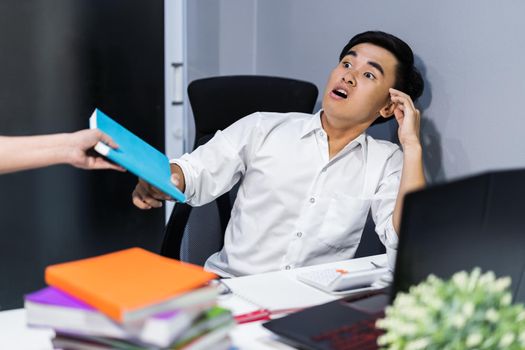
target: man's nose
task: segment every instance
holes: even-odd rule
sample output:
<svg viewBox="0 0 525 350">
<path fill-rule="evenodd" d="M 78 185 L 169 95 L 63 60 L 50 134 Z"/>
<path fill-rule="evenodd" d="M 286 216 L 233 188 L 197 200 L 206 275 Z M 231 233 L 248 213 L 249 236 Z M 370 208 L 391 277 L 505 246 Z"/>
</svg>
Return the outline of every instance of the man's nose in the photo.
<svg viewBox="0 0 525 350">
<path fill-rule="evenodd" d="M 355 86 L 356 84 L 356 80 L 352 72 L 347 72 L 342 78 L 343 82 L 351 86 Z"/>
</svg>

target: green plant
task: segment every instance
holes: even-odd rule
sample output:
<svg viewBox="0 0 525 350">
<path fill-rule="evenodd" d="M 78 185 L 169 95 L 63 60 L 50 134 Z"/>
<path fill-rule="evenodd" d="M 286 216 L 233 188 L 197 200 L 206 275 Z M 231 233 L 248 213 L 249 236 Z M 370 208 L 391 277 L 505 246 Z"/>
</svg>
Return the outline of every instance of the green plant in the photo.
<svg viewBox="0 0 525 350">
<path fill-rule="evenodd" d="M 409 293 L 399 293 L 395 299 L 393 305 L 388 307 L 385 312 L 385 318 L 378 320 L 376 326 L 386 332 L 378 338 L 378 344 L 382 349 L 397 350 L 424 350 L 503 349 L 525 349 L 525 310 L 523 304 L 512 304 L 512 296 L 508 289 L 512 280 L 508 277 L 497 279 L 492 271 L 482 274 L 478 267 L 469 273 L 464 271 L 454 274 L 450 280 L 444 281 L 432 275 L 418 285 L 410 288 Z"/>
</svg>

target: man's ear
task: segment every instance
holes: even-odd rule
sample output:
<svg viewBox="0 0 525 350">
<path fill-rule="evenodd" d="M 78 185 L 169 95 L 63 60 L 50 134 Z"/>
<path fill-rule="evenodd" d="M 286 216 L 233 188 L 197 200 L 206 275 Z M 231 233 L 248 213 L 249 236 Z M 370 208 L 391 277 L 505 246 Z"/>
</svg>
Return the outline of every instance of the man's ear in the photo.
<svg viewBox="0 0 525 350">
<path fill-rule="evenodd" d="M 393 102 L 389 100 L 387 104 L 379 111 L 380 116 L 384 118 L 388 118 L 392 116 L 396 107 L 396 103 Z"/>
</svg>

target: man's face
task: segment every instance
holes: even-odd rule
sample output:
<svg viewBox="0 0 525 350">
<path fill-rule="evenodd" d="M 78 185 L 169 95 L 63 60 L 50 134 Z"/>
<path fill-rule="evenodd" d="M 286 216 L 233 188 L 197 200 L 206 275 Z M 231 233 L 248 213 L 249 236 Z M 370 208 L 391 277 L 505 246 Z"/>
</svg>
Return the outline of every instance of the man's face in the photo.
<svg viewBox="0 0 525 350">
<path fill-rule="evenodd" d="M 370 124 L 380 115 L 382 110 L 390 105 L 389 88 L 394 87 L 397 61 L 394 55 L 384 48 L 368 43 L 362 43 L 353 47 L 337 66 L 333 70 L 329 78 L 323 97 L 323 111 L 330 120 L 341 125 L 353 125 L 366 123 Z"/>
</svg>

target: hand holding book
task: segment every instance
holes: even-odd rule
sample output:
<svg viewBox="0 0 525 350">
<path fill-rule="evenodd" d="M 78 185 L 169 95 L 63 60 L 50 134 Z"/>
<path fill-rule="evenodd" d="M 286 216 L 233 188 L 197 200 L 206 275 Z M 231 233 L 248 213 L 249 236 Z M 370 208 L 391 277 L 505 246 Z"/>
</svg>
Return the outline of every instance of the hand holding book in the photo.
<svg viewBox="0 0 525 350">
<path fill-rule="evenodd" d="M 93 147 L 99 142 L 103 142 L 112 148 L 118 148 L 118 146 L 109 136 L 98 130 L 91 130 L 88 129 L 75 132 L 44 135 L 24 136 L 16 136 L 10 137 L 4 136 L 0 136 L 0 158 L 2 161 L 0 164 L 0 174 L 8 173 L 60 164 L 67 164 L 81 169 L 90 170 L 111 169 L 113 170 L 124 171 L 122 167 L 108 161 L 102 156 L 93 151 Z"/>
<path fill-rule="evenodd" d="M 140 178 L 132 194 L 132 200 L 134 205 L 141 209 L 149 209 L 162 207 L 162 200 L 172 200 L 172 198 L 152 185 L 141 179 Z M 180 191 L 184 192 L 185 186 L 183 173 L 177 165 L 171 164 L 172 174 L 170 179 L 173 185 L 175 185 Z"/>
<path fill-rule="evenodd" d="M 65 134 L 64 151 L 66 154 L 67 163 L 75 167 L 88 170 L 105 169 L 109 169 L 121 171 L 125 172 L 125 169 L 118 165 L 108 161 L 96 152 L 93 151 L 93 147 L 100 142 L 102 142 L 114 149 L 118 149 L 118 145 L 109 136 L 98 130 L 87 129 L 68 134 Z"/>
<path fill-rule="evenodd" d="M 101 141 L 95 146 L 95 150 L 134 174 L 144 181 L 164 194 L 169 195 L 172 199 L 182 202 L 186 202 L 186 197 L 171 181 L 171 172 L 168 158 L 163 154 L 96 108 L 90 119 L 90 125 L 91 129 L 98 129 L 111 137 L 116 144 L 118 144 L 118 149 L 113 149 Z"/>
</svg>

